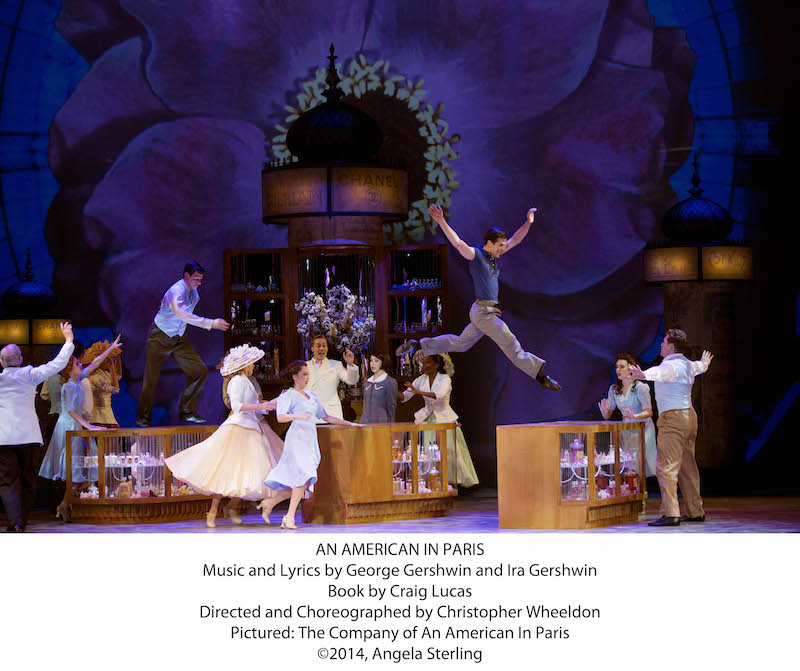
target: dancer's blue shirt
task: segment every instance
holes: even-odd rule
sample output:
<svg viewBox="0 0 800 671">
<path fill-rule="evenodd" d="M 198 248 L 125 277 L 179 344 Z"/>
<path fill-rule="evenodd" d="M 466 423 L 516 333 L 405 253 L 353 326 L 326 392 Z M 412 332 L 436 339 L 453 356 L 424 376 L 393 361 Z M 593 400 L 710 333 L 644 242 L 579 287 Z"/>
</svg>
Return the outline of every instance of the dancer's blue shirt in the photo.
<svg viewBox="0 0 800 671">
<path fill-rule="evenodd" d="M 194 310 L 199 300 L 199 294 L 197 290 L 191 290 L 182 278 L 171 286 L 164 296 L 159 309 L 154 318 L 155 325 L 169 337 L 183 336 L 187 324 L 208 330 L 212 328 L 213 320 L 195 315 Z"/>
<path fill-rule="evenodd" d="M 473 281 L 476 300 L 498 301 L 499 289 L 499 267 L 496 259 L 492 259 L 490 255 L 483 249 L 479 247 L 474 247 L 475 253 L 475 258 L 468 265 Z"/>
</svg>

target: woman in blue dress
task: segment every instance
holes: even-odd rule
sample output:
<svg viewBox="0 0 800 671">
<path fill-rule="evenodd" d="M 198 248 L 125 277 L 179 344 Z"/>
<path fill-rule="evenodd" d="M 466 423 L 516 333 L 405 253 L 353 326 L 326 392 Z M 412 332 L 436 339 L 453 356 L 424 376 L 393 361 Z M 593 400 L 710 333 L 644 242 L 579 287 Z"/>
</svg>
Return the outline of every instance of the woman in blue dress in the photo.
<svg viewBox="0 0 800 671">
<path fill-rule="evenodd" d="M 599 402 L 599 407 L 604 419 L 608 420 L 615 408 L 619 408 L 624 419 L 645 419 L 645 442 L 644 451 L 646 476 L 655 476 L 656 454 L 656 442 L 655 429 L 652 418 L 653 414 L 650 388 L 646 383 L 634 380 L 631 376 L 630 365 L 636 365 L 636 360 L 629 354 L 621 354 L 616 358 L 615 369 L 618 381 L 610 386 L 607 397 Z M 627 449 L 630 442 L 630 452 L 638 451 L 638 437 L 638 431 L 623 431 L 620 436 L 621 448 Z"/>
<path fill-rule="evenodd" d="M 328 423 L 345 426 L 362 426 L 351 422 L 328 415 L 322 404 L 314 393 L 304 391 L 308 384 L 310 375 L 306 362 L 298 360 L 291 363 L 280 375 L 288 390 L 282 393 L 277 400 L 276 418 L 279 423 L 292 423 L 284 438 L 284 448 L 280 460 L 264 481 L 266 487 L 280 492 L 276 495 L 262 500 L 259 505 L 264 521 L 269 525 L 269 514 L 275 505 L 281 501 L 290 498 L 289 508 L 281 523 L 281 528 L 296 529 L 294 519 L 299 502 L 306 490 L 312 491 L 317 478 L 317 469 L 320 459 L 316 419 L 322 419 Z"/>
<path fill-rule="evenodd" d="M 114 342 L 87 367 L 83 368 L 81 363 L 74 355 L 59 374 L 62 384 L 60 394 L 60 405 L 59 416 L 39 472 L 40 477 L 57 481 L 67 481 L 66 450 L 66 432 L 82 430 L 102 430 L 106 427 L 96 426 L 88 422 L 81 414 L 84 406 L 85 392 L 80 382 L 85 379 L 104 362 L 109 355 L 121 348 L 120 335 Z M 85 438 L 72 438 L 72 485 L 98 480 L 98 473 L 96 465 L 84 466 L 84 456 L 87 456 Z M 56 516 L 65 521 L 70 521 L 70 509 L 67 499 L 68 494 L 65 489 L 64 497 L 56 510 Z M 91 438 L 88 456 L 97 457 L 96 442 Z"/>
</svg>

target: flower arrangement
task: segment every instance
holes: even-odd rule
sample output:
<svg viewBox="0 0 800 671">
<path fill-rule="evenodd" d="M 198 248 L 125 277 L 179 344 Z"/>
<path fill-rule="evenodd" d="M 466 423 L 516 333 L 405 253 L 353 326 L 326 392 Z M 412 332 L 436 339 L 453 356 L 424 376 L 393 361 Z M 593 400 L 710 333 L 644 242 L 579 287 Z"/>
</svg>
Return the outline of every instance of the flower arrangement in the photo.
<svg viewBox="0 0 800 671">
<path fill-rule="evenodd" d="M 374 317 L 368 311 L 365 299 L 357 297 L 344 285 L 336 285 L 326 290 L 325 298 L 312 292 L 306 293 L 295 306 L 298 313 L 298 332 L 306 345 L 310 347 L 312 338 L 317 335 L 325 335 L 332 347 L 343 352 L 346 348 L 356 352 L 362 351 L 374 336 L 376 325 Z"/>
</svg>

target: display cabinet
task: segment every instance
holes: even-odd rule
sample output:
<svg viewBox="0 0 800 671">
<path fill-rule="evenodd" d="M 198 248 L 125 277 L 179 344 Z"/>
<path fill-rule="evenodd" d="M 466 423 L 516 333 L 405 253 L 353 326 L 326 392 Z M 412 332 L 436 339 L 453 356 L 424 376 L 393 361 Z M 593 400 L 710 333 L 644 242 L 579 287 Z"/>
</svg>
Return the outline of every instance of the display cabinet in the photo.
<svg viewBox="0 0 800 671">
<path fill-rule="evenodd" d="M 555 422 L 497 427 L 498 483 L 498 501 L 500 528 L 587 528 L 636 521 L 641 510 L 644 493 L 643 453 L 645 422 L 641 420 L 626 420 L 621 422 Z"/>
<path fill-rule="evenodd" d="M 203 427 L 164 427 L 141 429 L 117 429 L 101 431 L 72 431 L 67 433 L 67 462 L 74 467 L 67 470 L 67 500 L 72 508 L 72 521 L 97 524 L 131 524 L 145 522 L 174 521 L 202 518 L 209 510 L 211 498 L 198 493 L 174 478 L 165 463 L 167 458 L 203 440 L 219 427 L 207 426 Z M 86 449 L 87 441 L 94 441 L 97 448 Z"/>
<path fill-rule="evenodd" d="M 417 376 L 409 357 L 399 353 L 405 340 L 416 340 L 448 332 L 449 318 L 447 263 L 447 245 L 422 246 L 394 248 L 390 251 L 386 270 L 388 274 L 387 327 L 388 347 L 393 358 L 395 375 L 403 381 L 412 379 Z"/>
<path fill-rule="evenodd" d="M 301 296 L 310 291 L 323 295 L 327 287 L 345 284 L 376 321 L 375 337 L 360 354 L 384 350 L 393 360 L 393 373 L 402 389 L 403 383 L 416 377 L 410 357 L 400 354 L 404 342 L 447 332 L 449 325 L 447 263 L 448 245 L 423 245 L 410 247 L 388 248 L 369 245 L 321 244 L 284 249 L 227 249 L 223 253 L 225 307 L 232 328 L 225 333 L 225 351 L 236 345 L 249 343 L 265 350 L 267 354 L 256 366 L 255 374 L 266 397 L 274 397 L 280 391 L 278 373 L 288 362 L 311 356 L 297 333 L 297 314 L 294 306 Z M 345 418 L 356 419 L 361 411 L 360 386 L 351 388 L 342 385 L 341 394 Z M 398 404 L 398 420 L 409 421 L 420 403 Z M 341 357 L 341 352 L 331 351 L 331 358 Z"/>
<path fill-rule="evenodd" d="M 398 423 L 365 425 L 361 428 L 321 425 L 318 430 L 321 459 L 313 498 L 303 502 L 303 516 L 306 522 L 334 524 L 364 523 L 443 516 L 452 508 L 452 497 L 457 495 L 456 488 L 448 483 L 448 474 L 455 464 L 451 464 L 455 449 L 454 432 L 456 424 L 429 424 Z"/>
<path fill-rule="evenodd" d="M 256 364 L 254 372 L 267 398 L 274 396 L 279 390 L 279 372 L 288 362 L 297 358 L 296 315 L 294 308 L 297 290 L 297 254 L 295 249 L 276 249 L 254 250 L 228 249 L 223 252 L 225 318 L 231 323 L 231 328 L 224 333 L 225 350 L 238 345 L 249 343 L 266 351 L 266 356 Z"/>
</svg>

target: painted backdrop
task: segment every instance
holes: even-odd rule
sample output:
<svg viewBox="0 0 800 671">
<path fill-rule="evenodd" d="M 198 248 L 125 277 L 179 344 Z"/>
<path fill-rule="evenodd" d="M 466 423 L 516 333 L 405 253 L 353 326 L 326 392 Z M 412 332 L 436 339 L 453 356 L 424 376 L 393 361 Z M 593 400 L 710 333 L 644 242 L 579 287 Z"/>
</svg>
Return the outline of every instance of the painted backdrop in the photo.
<svg viewBox="0 0 800 671">
<path fill-rule="evenodd" d="M 46 239 L 55 263 L 52 286 L 79 324 L 109 324 L 125 335 L 130 390 L 136 397 L 143 368 L 145 334 L 163 291 L 179 277 L 185 259 L 198 259 L 208 269 L 198 314 L 222 316 L 221 250 L 226 247 L 278 247 L 286 245 L 286 229 L 261 225 L 260 172 L 264 160 L 281 156 L 286 126 L 314 95 L 329 43 L 335 42 L 342 72 L 390 137 L 416 139 L 402 144 L 413 175 L 411 199 L 422 213 L 430 200 L 449 204 L 449 220 L 462 237 L 479 245 L 485 228 L 500 225 L 512 233 L 532 205 L 538 206 L 537 224 L 523 244 L 502 260 L 501 298 L 505 317 L 525 346 L 548 360 L 547 371 L 565 385 L 563 394 L 544 392 L 508 363 L 489 341 L 456 358 L 454 403 L 479 460 L 493 456 L 493 425 L 568 416 L 588 410 L 608 386 L 610 365 L 618 351 L 644 352 L 658 335 L 662 311 L 660 291 L 641 284 L 641 249 L 659 235 L 658 218 L 677 198 L 668 183 L 692 144 L 693 122 L 688 97 L 695 59 L 680 28 L 656 28 L 644 0 L 503 3 L 455 0 L 403 3 L 375 0 L 277 3 L 254 0 L 230 0 L 198 3 L 175 0 L 64 1 L 56 29 L 90 66 L 51 123 L 48 159 L 60 188 L 47 213 Z M 452 257 L 453 325 L 466 324 L 471 288 L 463 261 Z M 429 220 L 415 215 L 392 235 L 398 241 L 442 239 Z M 221 335 L 191 329 L 191 340 L 210 367 L 223 355 Z M 198 412 L 214 418 L 219 414 L 219 383 L 212 373 Z M 173 403 L 183 383 L 181 374 L 164 372 L 156 402 Z M 430 108 L 437 136 L 430 144 L 416 115 Z M 440 172 L 431 177 L 430 147 Z"/>
</svg>

